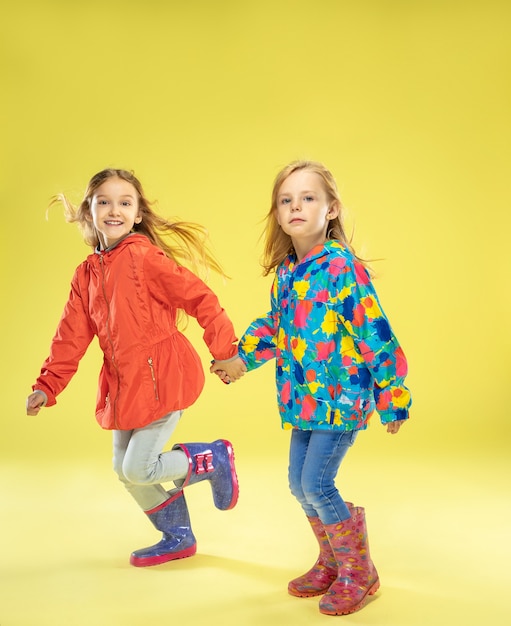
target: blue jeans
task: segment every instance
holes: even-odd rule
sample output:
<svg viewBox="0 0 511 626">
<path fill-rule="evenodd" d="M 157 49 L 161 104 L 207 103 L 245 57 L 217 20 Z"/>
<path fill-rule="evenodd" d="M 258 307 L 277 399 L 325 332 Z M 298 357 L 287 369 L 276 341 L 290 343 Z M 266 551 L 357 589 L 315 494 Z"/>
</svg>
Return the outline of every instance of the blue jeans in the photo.
<svg viewBox="0 0 511 626">
<path fill-rule="evenodd" d="M 335 485 L 335 478 L 341 463 L 348 450 L 353 444 L 359 431 L 342 432 L 336 431 L 300 430 L 292 430 L 291 437 L 289 463 L 289 484 L 291 492 L 301 505 L 307 516 L 312 517 L 319 517 L 323 524 L 333 524 L 350 518 L 350 513 Z"/>
</svg>

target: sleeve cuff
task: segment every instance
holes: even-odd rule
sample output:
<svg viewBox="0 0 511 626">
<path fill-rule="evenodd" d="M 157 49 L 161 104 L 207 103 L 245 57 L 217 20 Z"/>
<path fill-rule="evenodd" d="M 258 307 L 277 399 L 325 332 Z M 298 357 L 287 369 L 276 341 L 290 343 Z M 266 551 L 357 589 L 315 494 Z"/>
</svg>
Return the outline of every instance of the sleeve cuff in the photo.
<svg viewBox="0 0 511 626">
<path fill-rule="evenodd" d="M 212 363 L 214 363 L 216 361 L 220 361 L 229 362 L 239 358 L 239 356 L 237 352 L 234 356 L 224 359 L 213 359 Z"/>
</svg>

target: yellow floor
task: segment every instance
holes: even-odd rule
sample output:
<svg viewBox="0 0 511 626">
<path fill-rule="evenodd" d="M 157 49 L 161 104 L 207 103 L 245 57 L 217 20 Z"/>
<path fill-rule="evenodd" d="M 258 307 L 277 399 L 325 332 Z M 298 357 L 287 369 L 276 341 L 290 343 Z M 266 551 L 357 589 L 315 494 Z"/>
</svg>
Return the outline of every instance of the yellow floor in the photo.
<svg viewBox="0 0 511 626">
<path fill-rule="evenodd" d="M 323 624 L 336 619 L 345 624 L 402 626 L 483 624 L 503 626 L 511 623 L 508 587 L 511 577 L 509 478 L 498 458 L 477 466 L 446 461 L 432 463 L 377 459 L 370 466 L 363 456 L 352 455 L 345 470 L 358 477 L 345 496 L 366 507 L 371 550 L 383 586 L 362 612 L 337 618 L 319 615 L 316 599 L 296 599 L 286 594 L 287 581 L 305 570 L 315 560 L 315 544 L 304 519 L 287 489 L 285 459 L 266 459 L 264 468 L 255 459 L 239 458 L 240 500 L 234 511 L 221 512 L 214 509 L 208 484 L 198 484 L 186 490 L 199 552 L 194 557 L 152 568 L 138 569 L 127 564 L 130 551 L 152 543 L 159 537 L 113 476 L 106 461 L 45 464 L 42 468 L 5 463 L 1 469 L 0 626 L 56 626 L 65 625 L 146 626 L 157 625 L 252 626 Z"/>
</svg>

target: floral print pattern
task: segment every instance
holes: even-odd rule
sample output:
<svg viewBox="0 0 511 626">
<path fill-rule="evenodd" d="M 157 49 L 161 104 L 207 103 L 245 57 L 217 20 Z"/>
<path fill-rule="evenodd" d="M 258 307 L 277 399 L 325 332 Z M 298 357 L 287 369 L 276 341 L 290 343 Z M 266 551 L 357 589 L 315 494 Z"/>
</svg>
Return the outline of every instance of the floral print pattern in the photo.
<svg viewBox="0 0 511 626">
<path fill-rule="evenodd" d="M 239 354 L 251 371 L 271 359 L 276 358 L 276 376 L 279 407 L 283 428 L 338 430 L 347 431 L 365 429 L 370 417 L 376 408 L 383 423 L 407 419 L 412 396 L 404 384 L 407 368 L 406 358 L 383 311 L 366 268 L 339 241 L 328 241 L 323 245 L 315 246 L 299 263 L 292 254 L 277 268 L 271 292 L 271 309 L 268 314 L 252 322 L 239 343 Z"/>
<path fill-rule="evenodd" d="M 370 556 L 364 507 L 354 507 L 351 511 L 351 518 L 340 523 L 324 526 L 327 535 L 338 565 L 338 572 L 337 577 L 327 592 L 321 599 L 319 605 L 321 613 L 329 615 L 343 615 L 355 612 L 363 607 L 372 595 L 376 593 L 380 586 L 379 576 Z"/>
</svg>

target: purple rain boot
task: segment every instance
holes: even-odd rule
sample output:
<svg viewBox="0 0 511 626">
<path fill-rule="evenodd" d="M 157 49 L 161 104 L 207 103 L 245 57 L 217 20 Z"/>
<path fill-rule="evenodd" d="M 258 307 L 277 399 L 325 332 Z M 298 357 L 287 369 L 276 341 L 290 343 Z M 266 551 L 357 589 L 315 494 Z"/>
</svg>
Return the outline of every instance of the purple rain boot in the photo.
<svg viewBox="0 0 511 626">
<path fill-rule="evenodd" d="M 238 482 L 234 464 L 234 452 L 231 444 L 228 440 L 219 439 L 210 444 L 202 443 L 175 444 L 172 449 L 180 449 L 188 456 L 189 468 L 185 480 L 173 481 L 180 489 L 204 480 L 209 480 L 211 484 L 215 506 L 221 510 L 232 509 L 237 503 L 239 491 Z"/>
<path fill-rule="evenodd" d="M 137 567 L 143 567 L 161 564 L 173 560 L 193 556 L 196 552 L 196 541 L 191 528 L 189 515 L 183 491 L 169 492 L 170 497 L 167 501 L 152 509 L 145 512 L 157 530 L 163 533 L 162 539 L 155 545 L 135 551 L 131 554 L 130 563 Z"/>
</svg>

